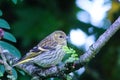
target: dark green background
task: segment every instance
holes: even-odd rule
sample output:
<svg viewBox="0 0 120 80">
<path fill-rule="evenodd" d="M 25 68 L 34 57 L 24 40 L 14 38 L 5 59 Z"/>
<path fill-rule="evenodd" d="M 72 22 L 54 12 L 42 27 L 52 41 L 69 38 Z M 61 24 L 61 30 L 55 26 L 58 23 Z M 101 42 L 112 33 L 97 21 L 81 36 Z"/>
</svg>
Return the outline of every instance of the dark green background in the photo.
<svg viewBox="0 0 120 80">
<path fill-rule="evenodd" d="M 19 49 L 23 56 L 30 48 L 31 48 L 34 46 L 41 40 L 46 36 L 52 32 L 56 30 L 62 30 L 67 34 L 69 35 L 70 30 L 79 28 L 83 30 L 87 35 L 95 34 L 96 40 L 105 30 L 101 28 L 98 28 L 90 24 L 88 24 L 78 21 L 76 17 L 76 13 L 79 11 L 82 11 L 82 9 L 78 8 L 75 3 L 75 0 L 24 0 L 22 1 L 18 0 L 18 2 L 16 5 L 10 0 L 0 0 L 0 9 L 2 10 L 3 14 L 2 18 L 3 18 L 10 24 L 11 28 L 10 32 L 16 37 L 17 41 L 17 43 L 11 43 Z M 109 41 L 96 56 L 95 58 L 90 61 L 86 67 L 86 71 L 81 75 L 78 75 L 76 72 L 75 75 L 73 78 L 73 80 L 120 80 L 120 29 Z M 118 16 L 120 16 L 120 3 L 118 4 L 119 8 L 117 11 L 113 11 L 113 12 L 111 15 L 108 11 L 108 15 L 105 17 L 108 18 L 113 23 Z M 26 78 L 30 77 L 28 76 L 22 76 L 18 73 L 19 75 L 19 79 L 17 80 L 27 80 Z M 93 32 L 91 33 L 88 32 L 89 27 L 93 27 Z M 70 46 L 76 48 L 74 49 L 78 50 L 76 47 L 70 44 Z M 113 1 L 112 2 L 112 3 L 117 2 L 117 0 Z M 112 5 L 112 8 L 114 8 L 114 5 Z M 111 17 L 113 18 L 109 18 L 109 16 Z"/>
</svg>

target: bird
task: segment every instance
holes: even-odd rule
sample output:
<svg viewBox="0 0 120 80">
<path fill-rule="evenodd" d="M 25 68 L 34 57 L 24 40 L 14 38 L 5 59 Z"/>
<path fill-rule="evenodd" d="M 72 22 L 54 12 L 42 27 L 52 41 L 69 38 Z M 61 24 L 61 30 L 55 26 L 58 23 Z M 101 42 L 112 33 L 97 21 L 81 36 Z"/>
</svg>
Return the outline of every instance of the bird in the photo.
<svg viewBox="0 0 120 80">
<path fill-rule="evenodd" d="M 60 63 L 63 58 L 65 54 L 65 51 L 63 50 L 63 46 L 67 46 L 67 38 L 66 34 L 62 31 L 60 30 L 56 30 L 58 31 L 55 31 L 46 37 L 41 41 L 39 42 L 37 46 L 34 47 L 30 50 L 29 51 L 26 55 L 19 60 L 18 61 L 17 63 L 13 64 L 13 66 L 14 66 L 25 63 L 30 62 L 31 62 L 38 65 L 39 66 L 45 68 L 49 67 L 54 66 L 59 63 Z"/>
</svg>

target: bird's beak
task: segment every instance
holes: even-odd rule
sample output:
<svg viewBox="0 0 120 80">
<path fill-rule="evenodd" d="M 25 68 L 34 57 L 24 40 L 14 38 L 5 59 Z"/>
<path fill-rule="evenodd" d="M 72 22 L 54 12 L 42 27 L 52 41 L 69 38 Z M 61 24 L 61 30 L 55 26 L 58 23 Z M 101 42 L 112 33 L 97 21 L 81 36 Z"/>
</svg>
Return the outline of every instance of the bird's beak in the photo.
<svg viewBox="0 0 120 80">
<path fill-rule="evenodd" d="M 69 40 L 71 38 L 68 36 L 66 36 L 66 40 Z"/>
</svg>

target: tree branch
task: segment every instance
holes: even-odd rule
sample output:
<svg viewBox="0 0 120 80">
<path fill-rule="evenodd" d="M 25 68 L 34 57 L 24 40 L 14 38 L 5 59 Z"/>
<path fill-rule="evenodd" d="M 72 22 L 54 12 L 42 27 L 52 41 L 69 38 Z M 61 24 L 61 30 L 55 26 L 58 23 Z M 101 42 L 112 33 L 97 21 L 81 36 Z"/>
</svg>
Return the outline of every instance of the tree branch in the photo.
<svg viewBox="0 0 120 80">
<path fill-rule="evenodd" d="M 12 68 L 7 62 L 7 60 L 4 54 L 6 51 L 8 52 L 8 50 L 5 50 L 1 47 L 0 48 L 0 54 L 2 59 L 2 63 L 4 66 L 6 72 L 8 73 L 7 78 L 10 80 L 11 80 L 15 79 L 14 75 L 12 73 Z"/>
<path fill-rule="evenodd" d="M 92 59 L 90 58 L 93 58 L 100 50 L 106 43 L 115 33 L 116 32 L 120 29 L 120 15 L 119 17 L 107 30 L 100 36 L 96 42 L 89 47 L 88 51 L 87 51 L 82 55 L 80 57 L 80 61 L 81 63 L 88 62 L 90 62 L 88 61 Z"/>
<path fill-rule="evenodd" d="M 34 77 L 37 77 L 38 79 L 40 78 L 42 79 L 52 77 L 59 77 L 63 73 L 67 74 L 76 70 L 77 70 L 83 66 L 85 65 L 82 63 L 88 63 L 100 50 L 106 43 L 115 33 L 116 32 L 120 29 L 120 17 L 104 32 L 101 36 L 100 36 L 96 42 L 89 47 L 88 51 L 87 51 L 82 55 L 80 56 L 79 60 L 71 63 L 66 63 L 58 66 L 54 66 L 50 68 L 46 69 L 40 68 L 35 65 L 31 63 L 27 63 L 16 66 L 18 68 L 23 70 L 30 75 Z M 17 61 L 18 59 L 14 56 L 8 52 L 4 52 L 4 54 L 7 60 L 10 62 L 12 61 L 13 63 Z"/>
</svg>

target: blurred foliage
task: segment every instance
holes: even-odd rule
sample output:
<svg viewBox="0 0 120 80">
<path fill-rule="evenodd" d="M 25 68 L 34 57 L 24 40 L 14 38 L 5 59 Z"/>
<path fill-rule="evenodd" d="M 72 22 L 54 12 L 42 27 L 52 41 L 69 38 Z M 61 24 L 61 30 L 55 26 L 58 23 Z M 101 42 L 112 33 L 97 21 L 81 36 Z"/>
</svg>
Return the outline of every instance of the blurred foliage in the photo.
<svg viewBox="0 0 120 80">
<path fill-rule="evenodd" d="M 2 30 L 5 29 L 10 29 L 10 26 L 7 21 L 1 18 L 0 19 L 0 40 L 4 40 L 4 39 L 12 42 L 16 42 L 16 38 L 10 33 L 6 31 Z M 4 49 L 9 50 L 9 52 L 16 56 L 16 57 L 20 58 L 21 56 L 21 54 L 18 49 L 6 41 L 0 41 L 0 47 L 1 45 Z M 8 77 L 12 79 L 12 80 L 16 80 L 17 78 L 17 73 L 15 69 L 13 69 L 12 72 L 13 72 L 13 76 L 6 76 Z M 0 78 L 3 77 L 4 77 L 5 69 L 2 64 L 1 66 L 0 64 Z M 1 12 L 1 17 L 2 15 L 2 10 Z M 1 60 L 1 56 L 0 58 Z"/>
<path fill-rule="evenodd" d="M 79 28 L 85 32 L 88 35 L 94 34 L 96 38 L 96 39 L 105 31 L 103 28 L 99 28 L 90 24 L 81 22 L 82 21 L 77 20 L 76 15 L 76 13 L 83 10 L 77 7 L 76 8 L 75 0 L 52 0 L 54 1 L 48 0 L 0 0 L 0 15 L 1 17 L 0 22 L 2 21 L 1 25 L 5 25 L 4 24 L 7 26 L 9 25 L 11 26 L 11 30 L 9 31 L 6 29 L 4 30 L 10 33 L 6 39 L 8 39 L 6 42 L 13 40 L 13 42 L 10 42 L 11 44 L 12 44 L 19 49 L 22 54 L 20 55 L 23 55 L 30 49 L 34 46 L 41 40 L 46 36 L 52 32 L 56 30 L 62 30 L 69 34 L 70 30 Z M 120 37 L 120 29 L 109 41 L 96 56 L 95 58 L 91 60 L 89 64 L 87 65 L 86 70 L 81 76 L 76 72 L 77 73 L 74 72 L 73 80 L 120 80 L 120 75 L 119 77 L 120 71 Z M 116 20 L 119 15 L 120 17 L 120 2 L 117 1 L 119 0 L 111 0 L 112 4 L 111 8 L 108 12 L 106 18 L 108 18 L 111 22 L 112 23 Z M 30 76 L 26 75 L 25 76 L 18 72 L 18 80 L 29 80 Z M 74 45 L 68 44 L 72 47 L 76 49 L 77 53 L 81 51 L 83 52 L 85 51 L 80 48 L 76 48 Z M 16 37 L 17 41 L 17 43 L 12 43 L 15 42 L 12 36 L 12 38 L 10 37 L 11 33 Z M 93 28 L 93 32 L 91 33 L 89 32 L 89 28 L 91 27 Z M 0 26 L 1 28 L 4 26 Z M 5 23 L 8 22 L 9 24 Z M 2 80 L 4 78 L 3 76 Z M 1 71 L 0 74 L 1 76 Z"/>
<path fill-rule="evenodd" d="M 117 18 L 117 15 L 119 15 L 120 9 L 120 4 L 117 0 L 113 0 L 112 4 L 112 8 L 109 10 L 108 17 L 111 21 L 114 21 L 114 18 Z M 113 16 L 114 16 L 114 17 L 113 18 Z"/>
<path fill-rule="evenodd" d="M 11 1 L 15 4 L 17 4 L 17 1 L 19 0 L 13 0 Z"/>
</svg>

